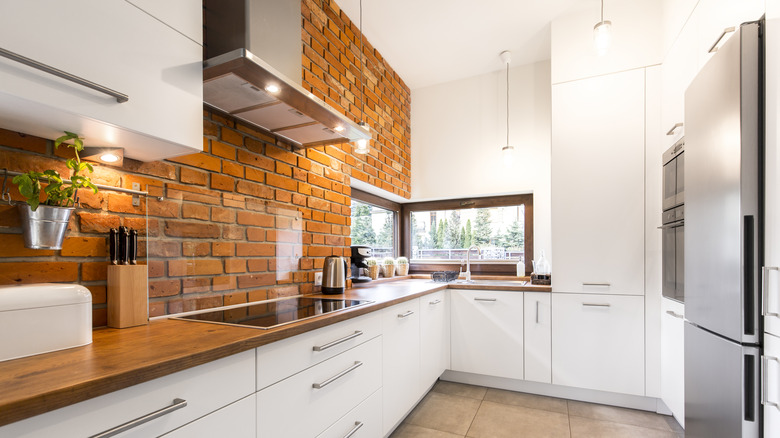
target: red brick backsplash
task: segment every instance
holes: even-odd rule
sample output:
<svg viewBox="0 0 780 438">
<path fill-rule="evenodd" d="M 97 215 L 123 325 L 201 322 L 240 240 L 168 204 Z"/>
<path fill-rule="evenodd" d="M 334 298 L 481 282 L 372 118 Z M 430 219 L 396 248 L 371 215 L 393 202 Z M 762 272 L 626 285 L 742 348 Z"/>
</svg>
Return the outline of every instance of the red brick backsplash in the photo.
<svg viewBox="0 0 780 438">
<path fill-rule="evenodd" d="M 366 118 L 361 115 L 360 32 L 332 0 L 302 0 L 303 86 L 356 122 L 365 119 L 374 135 L 368 156 L 354 155 L 350 143 L 300 150 L 277 140 L 267 132 L 205 110 L 203 152 L 155 162 L 140 162 L 126 158 L 123 167 L 95 166 L 93 181 L 109 186 L 131 188 L 136 182 L 151 195 L 135 206 L 131 195 L 105 190 L 96 195 L 80 191 L 80 205 L 73 217 L 61 252 L 24 249 L 17 209 L 6 204 L 0 205 L 0 285 L 52 282 L 67 282 L 85 285 L 93 294 L 93 326 L 106 324 L 107 230 L 122 225 L 141 230 L 140 252 L 149 272 L 149 306 L 151 316 L 292 295 L 314 293 L 314 273 L 321 269 L 326 255 L 349 256 L 350 232 L 351 177 L 407 198 L 410 194 L 410 90 L 368 41 L 364 40 Z M 0 167 L 22 172 L 52 168 L 66 175 L 66 150 L 53 150 L 52 141 L 0 128 Z M 14 201 L 22 201 L 14 185 L 9 183 Z"/>
</svg>

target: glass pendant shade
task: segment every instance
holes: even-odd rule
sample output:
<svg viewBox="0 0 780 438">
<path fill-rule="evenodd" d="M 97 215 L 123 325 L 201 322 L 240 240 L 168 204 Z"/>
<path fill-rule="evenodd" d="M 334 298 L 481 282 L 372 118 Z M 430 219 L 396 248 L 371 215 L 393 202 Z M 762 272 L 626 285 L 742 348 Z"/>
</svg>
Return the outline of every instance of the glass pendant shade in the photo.
<svg viewBox="0 0 780 438">
<path fill-rule="evenodd" d="M 602 56 L 606 54 L 610 46 L 612 37 L 611 32 L 611 21 L 605 20 L 598 23 L 594 26 L 594 46 L 598 55 Z"/>
</svg>

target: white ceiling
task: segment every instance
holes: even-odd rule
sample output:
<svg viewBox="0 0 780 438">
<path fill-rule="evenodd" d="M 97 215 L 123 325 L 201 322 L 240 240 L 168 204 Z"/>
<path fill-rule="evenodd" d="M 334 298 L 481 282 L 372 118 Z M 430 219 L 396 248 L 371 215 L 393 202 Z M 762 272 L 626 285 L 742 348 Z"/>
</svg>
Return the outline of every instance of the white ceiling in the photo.
<svg viewBox="0 0 780 438">
<path fill-rule="evenodd" d="M 595 23 L 599 17 L 599 0 L 363 0 L 363 32 L 371 43 L 386 59 L 411 89 L 419 88 L 495 71 L 504 67 L 498 53 L 506 50 L 512 51 L 512 65 L 527 64 L 550 58 L 550 22 L 560 15 L 588 8 L 593 9 Z M 338 4 L 355 24 L 359 24 L 359 0 L 337 0 Z"/>
</svg>

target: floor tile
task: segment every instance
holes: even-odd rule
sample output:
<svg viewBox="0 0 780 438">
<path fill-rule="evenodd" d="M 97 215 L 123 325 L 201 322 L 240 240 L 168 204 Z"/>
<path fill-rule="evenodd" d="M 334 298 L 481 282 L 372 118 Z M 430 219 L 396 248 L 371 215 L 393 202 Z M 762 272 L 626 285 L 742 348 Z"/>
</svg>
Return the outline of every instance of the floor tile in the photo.
<svg viewBox="0 0 780 438">
<path fill-rule="evenodd" d="M 568 414 L 567 404 L 567 400 L 556 398 L 518 392 L 496 389 L 492 389 L 487 390 L 484 400 L 505 404 L 562 413 Z"/>
<path fill-rule="evenodd" d="M 414 409 L 404 421 L 406 423 L 431 429 L 457 434 L 462 436 L 466 434 L 473 419 L 476 414 L 481 402 L 479 400 L 435 392 L 429 392 L 425 397 Z"/>
<path fill-rule="evenodd" d="M 640 427 L 631 425 L 574 416 L 570 416 L 569 419 L 572 438 L 678 438 L 679 435 L 675 432 L 649 428 Z"/>
<path fill-rule="evenodd" d="M 487 388 L 478 386 L 440 380 L 434 385 L 433 390 L 435 392 L 482 400 L 487 392 Z"/>
<path fill-rule="evenodd" d="M 568 418 L 566 414 L 517 406 L 506 405 L 489 401 L 483 401 L 466 436 L 476 438 L 515 438 L 520 437 L 547 438 L 566 438 L 570 437 Z"/>
<path fill-rule="evenodd" d="M 390 438 L 463 438 L 463 435 L 457 435 L 445 432 L 404 423 L 399 426 L 390 436 Z"/>
<path fill-rule="evenodd" d="M 568 411 L 570 416 L 574 416 L 625 424 L 671 432 L 671 428 L 664 418 L 660 415 L 650 412 L 631 409 L 574 401 L 568 401 Z"/>
</svg>

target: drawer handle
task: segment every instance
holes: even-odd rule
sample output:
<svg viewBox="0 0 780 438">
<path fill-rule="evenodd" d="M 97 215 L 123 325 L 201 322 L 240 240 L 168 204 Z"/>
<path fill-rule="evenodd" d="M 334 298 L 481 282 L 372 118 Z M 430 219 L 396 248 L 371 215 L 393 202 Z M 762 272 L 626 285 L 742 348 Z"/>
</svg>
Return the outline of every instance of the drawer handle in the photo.
<svg viewBox="0 0 780 438">
<path fill-rule="evenodd" d="M 684 319 L 684 316 L 675 312 L 671 310 L 667 310 L 666 313 L 671 316 L 680 319 Z"/>
<path fill-rule="evenodd" d="M 31 59 L 10 51 L 0 48 L 0 55 L 6 58 L 61 78 L 78 84 L 94 90 L 108 95 L 115 98 L 118 103 L 124 103 L 130 99 L 127 95 L 93 82 Z"/>
<path fill-rule="evenodd" d="M 397 317 L 400 318 L 405 318 L 414 314 L 414 312 L 410 310 L 411 311 L 407 311 L 402 314 L 398 314 Z"/>
<path fill-rule="evenodd" d="M 535 321 L 538 325 L 539 321 L 539 306 L 540 302 L 538 301 L 536 301 L 535 317 Z"/>
<path fill-rule="evenodd" d="M 314 346 L 312 351 L 323 351 L 333 347 L 347 341 L 363 335 L 363 331 L 358 330 L 354 332 L 354 333 L 339 339 L 320 346 Z"/>
<path fill-rule="evenodd" d="M 728 27 L 723 30 L 721 34 L 714 43 L 709 50 L 708 53 L 712 53 L 717 52 L 719 43 L 723 40 L 726 35 L 735 31 L 735 27 Z"/>
<path fill-rule="evenodd" d="M 780 271 L 780 268 L 776 267 L 771 267 L 763 266 L 762 269 L 762 278 L 761 282 L 762 292 L 762 315 L 776 317 L 780 316 L 780 313 L 776 312 L 772 312 L 770 309 L 769 296 L 768 285 L 768 281 L 769 271 Z"/>
<path fill-rule="evenodd" d="M 356 421 L 353 428 L 343 437 L 345 438 L 349 438 L 353 436 L 359 429 L 363 427 L 364 423 L 359 421 Z"/>
<path fill-rule="evenodd" d="M 762 356 L 762 360 L 761 381 L 761 404 L 768 406 L 772 406 L 780 410 L 780 403 L 776 402 L 769 401 L 767 395 L 768 390 L 767 386 L 768 382 L 767 383 L 766 373 L 770 360 L 777 362 L 780 366 L 780 361 L 777 357 L 769 356 Z"/>
<path fill-rule="evenodd" d="M 683 126 L 683 123 L 681 122 L 677 122 L 679 123 L 675 123 L 666 134 L 668 136 L 669 136 L 673 135 L 676 130 L 677 129 Z"/>
<path fill-rule="evenodd" d="M 431 305 L 435 305 L 440 303 L 443 301 L 440 299 L 435 299 L 437 300 L 431 301 L 428 303 Z"/>
<path fill-rule="evenodd" d="M 611 283 L 607 282 L 582 282 L 582 286 L 593 286 L 610 287 L 611 285 Z"/>
<path fill-rule="evenodd" d="M 582 303 L 582 306 L 585 307 L 598 307 L 607 308 L 611 307 L 611 305 L 606 303 Z"/>
<path fill-rule="evenodd" d="M 151 421 L 155 419 L 187 406 L 187 401 L 176 397 L 171 405 L 150 413 L 127 422 L 123 424 L 90 437 L 91 438 L 106 438 L 115 436 L 121 433 Z"/>
<path fill-rule="evenodd" d="M 475 297 L 474 300 L 476 301 L 493 302 L 497 301 L 497 299 L 495 298 L 485 298 Z"/>
<path fill-rule="evenodd" d="M 321 389 L 325 387 L 356 369 L 363 365 L 363 362 L 355 361 L 355 363 L 351 366 L 345 370 L 334 376 L 326 380 L 321 383 L 315 383 L 311 385 L 315 389 Z"/>
</svg>

